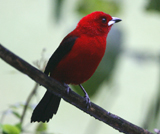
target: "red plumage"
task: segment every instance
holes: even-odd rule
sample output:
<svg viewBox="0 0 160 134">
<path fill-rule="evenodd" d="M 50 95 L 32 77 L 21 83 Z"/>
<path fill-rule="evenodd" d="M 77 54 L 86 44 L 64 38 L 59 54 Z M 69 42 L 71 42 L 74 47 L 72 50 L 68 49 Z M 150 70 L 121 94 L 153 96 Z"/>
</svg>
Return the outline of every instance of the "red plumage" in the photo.
<svg viewBox="0 0 160 134">
<path fill-rule="evenodd" d="M 92 76 L 99 64 L 105 52 L 106 46 L 106 39 L 107 35 L 110 30 L 111 26 L 109 28 L 108 26 L 108 22 L 113 19 L 112 18 L 111 16 L 102 12 L 95 12 L 93 13 L 88 15 L 81 19 L 76 28 L 76 29 L 66 36 L 62 42 L 63 44 L 63 41 L 74 36 L 78 37 L 75 42 L 73 46 L 71 51 L 65 56 L 51 72 L 51 77 L 52 77 L 61 82 L 63 82 L 67 84 L 80 84 L 86 81 Z M 107 18 L 107 21 L 104 23 L 102 22 L 102 18 Z"/>
<path fill-rule="evenodd" d="M 61 82 L 63 82 L 67 84 L 80 84 L 84 82 L 90 78 L 95 71 L 103 56 L 106 48 L 106 38 L 101 36 L 97 38 L 94 38 L 85 36 L 81 36 L 81 38 L 78 38 L 73 46 L 71 51 L 60 61 L 56 67 L 51 73 L 51 77 L 52 77 Z M 82 43 L 83 41 L 83 45 Z"/>
<path fill-rule="evenodd" d="M 112 17 L 108 14 L 104 13 L 105 12 L 96 11 L 82 18 L 77 25 L 77 27 L 63 39 L 61 43 L 57 49 L 53 54 L 49 60 L 44 73 L 57 80 L 62 83 L 78 85 L 86 81 L 92 76 L 99 64 L 105 52 L 106 46 L 106 39 L 112 25 L 117 22 L 122 21 L 118 18 Z M 59 97 L 53 94 L 48 91 L 46 91 L 45 95 L 35 109 L 32 115 L 31 122 L 34 121 L 43 121 L 41 122 L 49 121 L 50 118 L 52 118 L 53 114 L 56 114 L 60 101 Z M 86 92 L 84 90 L 85 94 L 85 96 L 89 101 L 89 98 Z"/>
</svg>

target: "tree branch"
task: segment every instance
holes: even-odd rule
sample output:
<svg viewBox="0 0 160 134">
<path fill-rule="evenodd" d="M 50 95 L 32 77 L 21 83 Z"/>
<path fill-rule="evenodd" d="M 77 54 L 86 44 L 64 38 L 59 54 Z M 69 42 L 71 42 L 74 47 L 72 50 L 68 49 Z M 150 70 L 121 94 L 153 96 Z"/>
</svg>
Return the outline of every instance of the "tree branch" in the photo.
<svg viewBox="0 0 160 134">
<path fill-rule="evenodd" d="M 34 67 L 29 64 L 22 59 L 11 52 L 4 47 L 0 44 L 0 57 L 6 62 L 21 72 L 27 75 L 32 79 L 42 85 L 53 93 L 64 99 L 66 101 L 73 105 L 92 116 L 101 121 L 107 124 L 121 132 L 128 134 L 152 134 L 152 133 L 131 123 L 115 115 L 110 113 L 93 103 L 91 103 L 91 107 L 87 110 L 84 102 L 84 98 L 72 91 L 70 91 L 68 95 L 66 92 L 65 87 L 55 80 L 49 77 L 42 72 L 38 70 Z"/>
</svg>

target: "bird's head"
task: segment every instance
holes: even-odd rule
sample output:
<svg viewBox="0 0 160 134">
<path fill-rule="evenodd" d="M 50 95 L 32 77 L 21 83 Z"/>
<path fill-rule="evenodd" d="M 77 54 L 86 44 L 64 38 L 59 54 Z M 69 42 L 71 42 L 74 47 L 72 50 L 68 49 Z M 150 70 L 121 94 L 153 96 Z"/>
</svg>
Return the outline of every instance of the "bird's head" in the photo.
<svg viewBox="0 0 160 134">
<path fill-rule="evenodd" d="M 79 32 L 84 33 L 91 36 L 100 35 L 100 36 L 105 35 L 106 37 L 109 31 L 110 31 L 111 27 L 113 24 L 118 22 L 122 20 L 120 19 L 115 17 L 111 17 L 110 15 L 100 11 L 96 11 L 89 14 L 81 19 L 77 25 L 77 29 L 80 29 L 77 31 L 81 31 Z"/>
</svg>

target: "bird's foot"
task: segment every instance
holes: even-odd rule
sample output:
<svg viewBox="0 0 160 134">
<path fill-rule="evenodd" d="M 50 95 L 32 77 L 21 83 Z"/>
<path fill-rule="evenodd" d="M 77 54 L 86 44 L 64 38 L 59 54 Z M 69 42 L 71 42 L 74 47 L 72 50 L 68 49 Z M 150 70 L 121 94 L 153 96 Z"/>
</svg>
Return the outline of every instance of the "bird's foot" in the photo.
<svg viewBox="0 0 160 134">
<path fill-rule="evenodd" d="M 87 109 L 89 109 L 91 105 L 90 99 L 89 96 L 81 84 L 79 84 L 80 88 L 81 88 L 85 95 L 84 97 L 86 105 L 87 105 Z"/>
<path fill-rule="evenodd" d="M 85 103 L 87 107 L 88 110 L 91 106 L 91 102 L 89 97 L 87 93 L 86 93 L 84 97 Z"/>
</svg>

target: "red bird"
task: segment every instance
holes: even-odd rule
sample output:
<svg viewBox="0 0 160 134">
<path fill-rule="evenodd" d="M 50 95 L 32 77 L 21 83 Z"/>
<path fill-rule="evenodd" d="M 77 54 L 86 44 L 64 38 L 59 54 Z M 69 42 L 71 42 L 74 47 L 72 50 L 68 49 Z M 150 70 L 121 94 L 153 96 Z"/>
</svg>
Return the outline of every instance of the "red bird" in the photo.
<svg viewBox="0 0 160 134">
<path fill-rule="evenodd" d="M 96 11 L 82 18 L 77 25 L 77 27 L 63 39 L 59 46 L 53 54 L 49 60 L 45 70 L 44 73 L 62 83 L 69 84 L 79 85 L 82 89 L 85 94 L 85 99 L 89 106 L 90 103 L 89 96 L 81 85 L 81 83 L 85 82 L 86 81 L 92 76 L 99 64 L 105 52 L 106 46 L 106 39 L 109 32 L 113 24 L 118 22 L 122 20 L 120 19 L 115 17 L 111 17 L 110 15 L 100 11 Z M 57 112 L 61 98 L 51 93 L 47 90 L 45 94 L 42 99 L 34 110 L 31 118 L 31 122 L 40 121 L 44 122 L 46 121 L 48 122 L 52 117 Z"/>
</svg>

